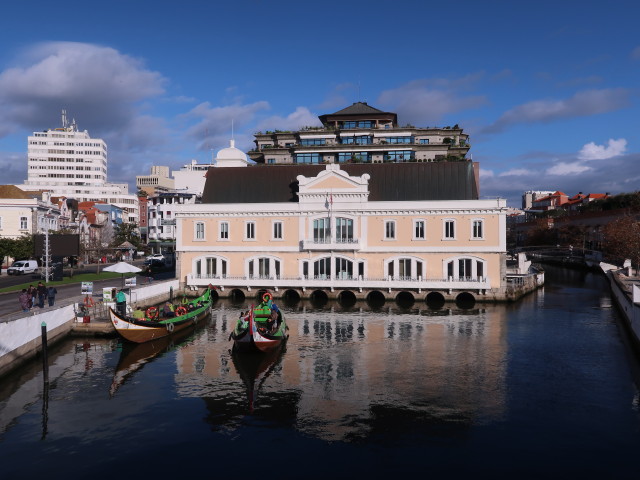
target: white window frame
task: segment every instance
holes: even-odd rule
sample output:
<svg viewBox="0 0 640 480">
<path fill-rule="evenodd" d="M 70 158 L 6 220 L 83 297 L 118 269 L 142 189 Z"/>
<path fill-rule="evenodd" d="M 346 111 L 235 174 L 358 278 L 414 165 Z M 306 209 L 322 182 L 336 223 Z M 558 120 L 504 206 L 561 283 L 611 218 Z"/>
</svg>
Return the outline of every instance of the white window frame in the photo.
<svg viewBox="0 0 640 480">
<path fill-rule="evenodd" d="M 484 234 L 485 230 L 484 225 L 484 219 L 480 218 L 474 218 L 476 219 L 471 219 L 471 233 L 470 231 L 471 237 L 470 235 L 471 240 L 484 240 Z M 480 235 L 476 237 L 476 223 L 480 223 Z"/>
<path fill-rule="evenodd" d="M 218 240 L 221 241 L 229 241 L 230 239 L 230 227 L 229 222 L 225 221 L 221 221 L 218 225 Z M 222 229 L 226 224 L 226 232 Z M 226 234 L 226 238 L 224 235 L 222 234 Z"/>
<path fill-rule="evenodd" d="M 205 226 L 204 222 L 195 222 L 194 225 L 194 241 L 205 241 L 206 239 L 206 233 Z M 199 226 L 201 226 L 201 236 L 199 236 Z"/>
<path fill-rule="evenodd" d="M 424 219 L 415 219 L 413 223 L 413 240 L 420 240 L 418 241 L 426 240 L 426 220 Z M 418 223 L 422 223 L 422 236 L 420 237 L 416 235 L 417 231 Z"/>
<path fill-rule="evenodd" d="M 384 222 L 384 226 L 383 239 L 386 241 L 395 241 L 396 239 L 396 221 L 394 220 L 385 220 Z M 392 234 L 392 236 L 389 236 L 389 226 L 391 226 Z"/>
<path fill-rule="evenodd" d="M 456 235 L 457 231 L 456 220 L 451 218 L 450 218 L 443 219 L 443 221 L 442 240 L 449 241 L 456 240 Z M 448 236 L 447 233 L 448 228 L 446 227 L 450 224 L 452 224 L 453 232 L 453 236 Z"/>
<path fill-rule="evenodd" d="M 244 240 L 247 241 L 256 241 L 256 222 L 254 221 L 245 221 L 244 224 Z"/>
<path fill-rule="evenodd" d="M 284 240 L 283 235 L 284 230 L 283 223 L 281 220 L 276 220 L 272 222 L 272 226 L 271 230 L 272 234 L 272 240 L 276 241 L 280 241 Z"/>
<path fill-rule="evenodd" d="M 22 217 L 19 217 L 20 225 L 20 230 L 28 230 L 28 217 L 24 216 L 20 216 Z"/>
<path fill-rule="evenodd" d="M 2 230 L 2 227 L 3 217 L 0 217 L 0 230 Z"/>
</svg>

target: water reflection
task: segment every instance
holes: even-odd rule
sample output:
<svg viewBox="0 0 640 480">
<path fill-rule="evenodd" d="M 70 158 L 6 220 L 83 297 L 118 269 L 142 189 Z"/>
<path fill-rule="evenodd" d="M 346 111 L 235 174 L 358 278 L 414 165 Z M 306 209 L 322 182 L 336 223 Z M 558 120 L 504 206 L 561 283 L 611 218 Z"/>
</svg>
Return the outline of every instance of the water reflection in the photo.
<svg viewBox="0 0 640 480">
<path fill-rule="evenodd" d="M 374 418 L 374 411 L 382 406 L 420 413 L 429 404 L 429 419 L 437 412 L 447 411 L 440 419 L 483 417 L 483 421 L 502 417 L 504 408 L 506 342 L 504 309 L 491 307 L 476 308 L 472 310 L 387 307 L 379 311 L 366 310 L 362 305 L 356 305 L 345 311 L 340 307 L 319 308 L 313 304 L 300 303 L 285 313 L 291 331 L 286 353 L 273 358 L 257 356 L 250 359 L 232 356 L 227 332 L 238 313 L 218 304 L 203 335 L 177 352 L 178 372 L 175 379 L 180 396 L 205 398 L 209 409 L 214 403 L 219 410 L 218 425 L 225 418 L 239 414 L 262 415 L 264 410 L 278 408 L 273 402 L 296 402 L 283 409 L 294 416 L 289 419 L 298 429 L 325 439 L 340 440 L 366 435 Z M 243 401 L 239 400 L 238 378 L 244 386 Z"/>
</svg>

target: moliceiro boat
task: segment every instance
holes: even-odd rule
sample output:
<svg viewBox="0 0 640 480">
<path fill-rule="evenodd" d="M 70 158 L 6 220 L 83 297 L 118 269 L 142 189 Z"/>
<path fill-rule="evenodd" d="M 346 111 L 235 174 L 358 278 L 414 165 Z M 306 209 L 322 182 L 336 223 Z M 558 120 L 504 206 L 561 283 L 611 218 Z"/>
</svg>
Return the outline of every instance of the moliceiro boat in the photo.
<svg viewBox="0 0 640 480">
<path fill-rule="evenodd" d="M 256 307 L 252 306 L 246 314 L 242 314 L 230 336 L 234 343 L 234 349 L 238 351 L 252 351 L 269 352 L 274 350 L 281 346 L 288 338 L 287 327 L 283 314 L 280 310 L 272 301 L 272 296 L 268 292 L 263 295 L 263 302 Z"/>
<path fill-rule="evenodd" d="M 111 321 L 118 334 L 128 341 L 141 343 L 160 338 L 179 332 L 195 324 L 201 319 L 206 316 L 212 303 L 211 291 L 213 287 L 209 286 L 201 296 L 188 302 L 182 304 L 175 309 L 174 316 L 161 317 L 161 308 L 154 306 L 147 308 L 142 316 L 125 316 L 110 308 L 109 312 Z"/>
</svg>

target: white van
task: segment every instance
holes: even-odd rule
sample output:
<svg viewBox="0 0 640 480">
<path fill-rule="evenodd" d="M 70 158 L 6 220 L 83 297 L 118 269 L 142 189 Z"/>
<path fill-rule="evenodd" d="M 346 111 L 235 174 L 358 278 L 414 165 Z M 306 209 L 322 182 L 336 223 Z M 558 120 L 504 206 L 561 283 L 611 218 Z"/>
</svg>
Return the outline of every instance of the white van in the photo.
<svg viewBox="0 0 640 480">
<path fill-rule="evenodd" d="M 10 275 L 14 274 L 16 275 L 32 273 L 38 273 L 38 264 L 36 260 L 21 260 L 19 261 L 15 261 L 7 270 L 7 274 Z"/>
</svg>

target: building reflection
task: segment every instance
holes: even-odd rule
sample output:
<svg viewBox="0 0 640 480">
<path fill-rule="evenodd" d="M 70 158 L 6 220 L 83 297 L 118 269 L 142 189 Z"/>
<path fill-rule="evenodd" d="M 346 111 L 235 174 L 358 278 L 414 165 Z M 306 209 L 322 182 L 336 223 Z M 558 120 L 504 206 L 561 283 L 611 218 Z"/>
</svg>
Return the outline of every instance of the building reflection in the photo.
<svg viewBox="0 0 640 480">
<path fill-rule="evenodd" d="M 386 429 L 385 418 L 392 411 L 394 417 L 410 419 L 426 429 L 449 424 L 448 432 L 464 432 L 471 425 L 500 419 L 504 413 L 506 392 L 505 383 L 507 354 L 506 309 L 502 306 L 488 305 L 473 309 L 445 308 L 435 310 L 424 307 L 400 308 L 396 306 L 372 310 L 366 305 L 354 304 L 346 310 L 339 307 L 319 309 L 305 303 L 286 310 L 286 316 L 290 329 L 290 337 L 285 351 L 274 361 L 247 369 L 248 362 L 232 357 L 229 336 L 241 308 L 220 303 L 212 314 L 204 333 L 177 351 L 177 391 L 182 396 L 203 398 L 210 412 L 207 421 L 220 427 L 230 428 L 237 419 L 247 415 L 294 423 L 298 430 L 328 440 L 343 440 L 372 435 L 379 429 Z"/>
</svg>

